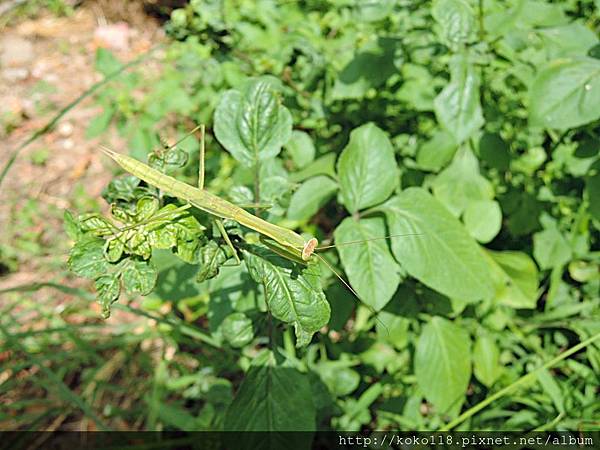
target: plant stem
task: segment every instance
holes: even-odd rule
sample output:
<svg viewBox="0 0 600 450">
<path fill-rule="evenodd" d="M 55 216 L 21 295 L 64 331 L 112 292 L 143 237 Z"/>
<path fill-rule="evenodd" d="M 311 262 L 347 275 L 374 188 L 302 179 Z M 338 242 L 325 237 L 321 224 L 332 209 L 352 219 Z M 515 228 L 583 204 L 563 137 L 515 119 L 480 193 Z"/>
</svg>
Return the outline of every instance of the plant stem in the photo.
<svg viewBox="0 0 600 450">
<path fill-rule="evenodd" d="M 598 333 L 583 341 L 557 356 L 540 367 L 526 375 L 523 376 L 508 386 L 502 389 L 466 411 L 457 418 L 452 421 L 438 431 L 446 432 L 454 428 L 496 400 L 504 396 L 517 387 L 530 381 L 541 371 L 551 367 L 575 353 L 591 344 L 596 340 L 600 338 L 600 333 Z"/>
<path fill-rule="evenodd" d="M 255 165 L 254 188 L 254 201 L 257 205 L 260 204 L 260 162 L 257 161 Z M 260 207 L 256 207 L 255 210 L 255 215 L 259 216 L 261 211 Z"/>
</svg>

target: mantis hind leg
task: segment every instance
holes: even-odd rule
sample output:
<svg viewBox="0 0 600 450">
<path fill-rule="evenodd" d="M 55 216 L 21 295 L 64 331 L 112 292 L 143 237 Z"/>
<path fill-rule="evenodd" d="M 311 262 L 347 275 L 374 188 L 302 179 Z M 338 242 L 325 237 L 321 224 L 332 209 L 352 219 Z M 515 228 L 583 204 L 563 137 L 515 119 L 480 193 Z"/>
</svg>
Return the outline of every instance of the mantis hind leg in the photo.
<svg viewBox="0 0 600 450">
<path fill-rule="evenodd" d="M 215 222 L 219 231 L 221 235 L 225 241 L 228 247 L 232 250 L 233 256 L 236 261 L 236 265 L 240 265 L 241 264 L 241 260 L 240 260 L 236 250 L 232 243 L 230 238 L 225 229 L 223 223 L 221 219 L 215 219 Z"/>
</svg>

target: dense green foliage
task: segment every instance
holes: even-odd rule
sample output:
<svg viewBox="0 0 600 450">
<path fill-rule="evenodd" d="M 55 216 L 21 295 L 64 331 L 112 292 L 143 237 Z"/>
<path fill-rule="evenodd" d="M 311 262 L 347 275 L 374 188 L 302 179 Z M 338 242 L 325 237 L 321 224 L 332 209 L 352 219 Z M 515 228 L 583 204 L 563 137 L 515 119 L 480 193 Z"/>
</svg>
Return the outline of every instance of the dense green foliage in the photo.
<svg viewBox="0 0 600 450">
<path fill-rule="evenodd" d="M 75 243 L 68 262 L 75 273 L 95 280 L 97 295 L 107 314 L 121 292 L 149 294 L 143 305 L 148 312 L 169 304 L 204 331 L 204 348 L 191 353 L 208 376 L 200 380 L 176 363 L 162 369 L 180 382 L 169 389 L 167 426 L 192 429 L 411 429 L 434 430 L 569 347 L 600 331 L 600 78 L 599 7 L 598 1 L 486 0 L 402 1 L 305 0 L 301 1 L 197 0 L 173 12 L 167 30 L 177 40 L 167 49 L 165 70 L 158 74 L 129 73 L 97 97 L 105 110 L 89 125 L 88 136 L 98 136 L 113 122 L 128 140 L 131 154 L 170 174 L 196 184 L 199 142 L 193 135 L 173 149 L 162 149 L 155 130 L 177 123 L 180 137 L 197 123 L 207 123 L 206 189 L 236 203 L 268 204 L 257 213 L 269 221 L 335 243 L 362 242 L 321 253 L 331 267 L 315 262 L 305 265 L 282 258 L 237 224 L 224 222 L 241 262 L 240 266 L 209 217 L 195 209 L 176 209 L 186 204 L 130 177 L 115 178 L 104 192 L 113 217 L 67 215 L 67 228 Z M 462 425 L 472 429 L 597 428 L 600 351 L 593 344 L 555 369 L 539 371 L 535 381 L 496 401 Z M 98 69 L 107 75 L 120 64 L 110 53 L 100 50 L 97 56 Z M 332 267 L 343 275 L 359 295 L 359 301 L 335 278 Z M 179 342 L 176 330 L 166 326 L 163 338 Z M 406 236 L 382 240 L 367 240 L 391 234 Z M 227 356 L 212 359 L 213 346 Z"/>
</svg>

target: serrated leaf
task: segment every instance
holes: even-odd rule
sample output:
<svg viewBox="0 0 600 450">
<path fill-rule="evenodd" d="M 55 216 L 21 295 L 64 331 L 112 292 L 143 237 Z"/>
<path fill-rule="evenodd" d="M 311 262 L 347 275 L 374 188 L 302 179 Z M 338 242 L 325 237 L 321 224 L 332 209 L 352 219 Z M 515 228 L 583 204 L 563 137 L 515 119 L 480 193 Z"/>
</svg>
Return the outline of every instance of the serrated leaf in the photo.
<svg viewBox="0 0 600 450">
<path fill-rule="evenodd" d="M 125 290 L 131 294 L 136 294 L 147 295 L 152 291 L 156 283 L 158 274 L 154 266 L 147 261 L 133 259 L 129 259 L 122 272 L 122 279 Z"/>
<path fill-rule="evenodd" d="M 437 120 L 443 128 L 453 135 L 457 144 L 461 144 L 470 137 L 484 124 L 484 120 L 480 103 L 479 88 L 480 82 L 474 68 L 463 55 L 456 55 L 450 62 L 451 80 L 434 100 L 434 107 Z"/>
<path fill-rule="evenodd" d="M 274 254 L 262 247 L 253 246 L 243 252 L 249 272 L 253 279 L 264 287 L 266 299 L 269 309 L 275 318 L 294 325 L 296 334 L 297 347 L 308 345 L 313 334 L 329 322 L 330 314 L 330 307 L 320 285 L 320 273 L 319 266 L 314 263 L 310 263 L 306 266 L 290 261 Z"/>
<path fill-rule="evenodd" d="M 471 375 L 471 342 L 468 332 L 460 326 L 441 317 L 434 317 L 423 328 L 416 345 L 414 369 L 417 383 L 427 400 L 435 406 L 438 413 L 446 414 L 451 410 L 458 410 L 464 401 L 466 392 Z"/>
<path fill-rule="evenodd" d="M 136 204 L 136 213 L 135 222 L 142 222 L 148 220 L 158 211 L 159 207 L 159 200 L 155 197 L 146 196 L 139 199 Z"/>
<path fill-rule="evenodd" d="M 240 432 L 249 431 L 266 431 L 270 432 L 287 431 L 314 431 L 316 424 L 316 412 L 312 400 L 312 394 L 307 376 L 292 368 L 275 366 L 269 364 L 265 366 L 252 366 L 246 375 L 233 401 L 226 412 L 224 430 Z M 283 435 L 275 433 L 254 433 L 244 435 L 246 439 L 236 442 L 236 448 L 262 449 L 279 448 L 297 449 L 302 448 L 310 448 L 311 436 L 309 440 L 301 439 L 289 439 L 289 435 Z M 295 414 L 289 414 L 290 406 L 292 404 Z"/>
<path fill-rule="evenodd" d="M 110 221 L 103 217 L 97 214 L 93 213 L 80 216 L 78 220 L 80 230 L 84 233 L 90 232 L 97 236 L 100 236 L 110 234 L 114 231 L 115 227 Z"/>
<path fill-rule="evenodd" d="M 125 244 L 122 239 L 118 238 L 114 238 L 116 239 L 111 239 L 106 241 L 105 250 L 105 255 L 107 260 L 112 263 L 116 262 L 120 259 L 124 252 L 125 248 Z"/>
<path fill-rule="evenodd" d="M 334 195 L 338 188 L 337 183 L 328 177 L 322 176 L 319 176 L 309 179 L 302 184 L 299 189 L 295 191 L 291 198 L 289 207 L 287 213 L 287 217 L 292 220 L 307 220 L 317 213 L 321 207 L 327 203 Z"/>
<path fill-rule="evenodd" d="M 235 312 L 227 316 L 223 321 L 221 325 L 223 336 L 230 345 L 235 348 L 240 348 L 252 341 L 254 334 L 251 320 L 243 313 L 239 312 Z"/>
<path fill-rule="evenodd" d="M 67 235 L 70 239 L 75 241 L 79 238 L 81 233 L 79 229 L 79 226 L 77 221 L 73 215 L 69 210 L 65 210 L 63 216 L 63 227 Z"/>
<path fill-rule="evenodd" d="M 359 295 L 362 301 L 378 311 L 382 309 L 392 298 L 401 280 L 399 273 L 400 269 L 392 255 L 385 240 L 371 240 L 376 237 L 382 237 L 386 235 L 385 223 L 381 217 L 356 220 L 347 217 L 336 229 L 334 235 L 336 244 L 342 244 L 337 248 L 345 272 L 351 285 Z M 356 243 L 352 245 L 342 245 L 349 242 Z"/>
<path fill-rule="evenodd" d="M 110 315 L 110 305 L 118 299 L 120 292 L 120 284 L 118 276 L 115 274 L 107 274 L 101 276 L 95 280 L 95 286 L 97 291 L 98 301 L 102 306 L 102 316 L 107 319 Z"/>
<path fill-rule="evenodd" d="M 600 59 L 583 58 L 561 59 L 553 61 L 538 73 L 530 89 L 529 121 L 532 126 L 536 126 L 564 130 L 586 124 L 600 118 L 600 67 Z"/>
<path fill-rule="evenodd" d="M 279 154 L 283 145 L 289 140 L 292 130 L 292 117 L 286 107 L 281 104 L 277 94 L 278 86 L 272 77 L 261 77 L 250 80 L 243 90 L 230 90 L 224 93 L 215 111 L 214 125 L 216 138 L 234 158 L 245 166 L 253 167 L 260 161 L 272 158 Z"/>
<path fill-rule="evenodd" d="M 221 246 L 214 241 L 210 241 L 200 249 L 200 267 L 197 276 L 197 282 L 202 282 L 212 278 L 218 275 L 220 266 L 224 264 L 229 259 L 230 255 L 227 247 Z"/>
<path fill-rule="evenodd" d="M 397 166 L 392 145 L 385 133 L 373 123 L 369 123 L 351 131 L 349 142 L 340 155 L 337 164 L 342 202 L 351 213 L 380 203 L 389 197 L 399 183 Z"/>
<path fill-rule="evenodd" d="M 468 301 L 475 301 L 491 297 L 493 293 L 492 280 L 482 251 L 460 222 L 455 218 L 434 198 L 421 188 L 408 188 L 376 209 L 385 213 L 390 233 L 397 234 L 420 233 L 415 236 L 394 237 L 391 241 L 392 250 L 396 259 L 409 274 L 433 289 L 447 296 Z"/>
<path fill-rule="evenodd" d="M 93 279 L 105 274 L 108 270 L 109 264 L 104 255 L 104 240 L 99 238 L 86 238 L 77 241 L 71 250 L 68 262 L 69 269 L 77 275 L 87 278 Z"/>
</svg>

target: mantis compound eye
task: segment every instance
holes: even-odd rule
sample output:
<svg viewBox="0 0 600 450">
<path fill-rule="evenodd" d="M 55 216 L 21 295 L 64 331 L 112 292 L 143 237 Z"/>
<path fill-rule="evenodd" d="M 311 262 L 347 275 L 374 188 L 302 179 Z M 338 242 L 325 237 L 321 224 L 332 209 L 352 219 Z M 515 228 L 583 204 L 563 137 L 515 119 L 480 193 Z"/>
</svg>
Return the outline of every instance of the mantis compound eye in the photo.
<svg viewBox="0 0 600 450">
<path fill-rule="evenodd" d="M 310 257 L 313 253 L 318 244 L 318 243 L 317 239 L 313 238 L 311 238 L 306 242 L 302 251 L 302 260 L 304 261 L 308 261 Z"/>
</svg>

